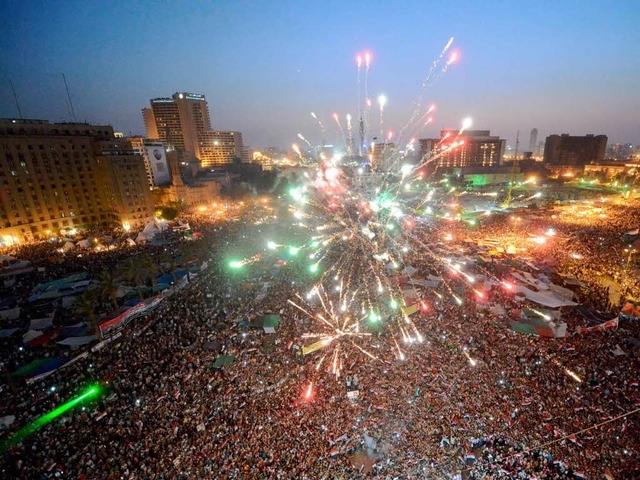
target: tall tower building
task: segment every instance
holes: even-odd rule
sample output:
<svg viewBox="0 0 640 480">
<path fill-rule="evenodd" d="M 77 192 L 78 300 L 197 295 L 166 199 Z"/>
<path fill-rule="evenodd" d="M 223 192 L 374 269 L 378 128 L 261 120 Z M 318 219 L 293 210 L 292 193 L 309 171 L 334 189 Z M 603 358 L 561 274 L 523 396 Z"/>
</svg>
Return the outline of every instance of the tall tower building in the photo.
<svg viewBox="0 0 640 480">
<path fill-rule="evenodd" d="M 169 137 L 174 148 L 179 151 L 185 152 L 189 156 L 199 158 L 198 134 L 212 130 L 208 105 L 204 95 L 184 92 L 175 94 L 170 98 L 157 98 L 150 101 L 152 113 L 148 113 L 147 109 L 143 109 L 143 114 L 147 128 L 147 133 L 150 139 L 152 134 L 162 141 L 166 144 Z"/>
<path fill-rule="evenodd" d="M 233 163 L 234 158 L 243 158 L 245 151 L 241 132 L 227 131 L 210 131 L 204 132 L 198 134 L 199 146 L 199 156 L 202 167 L 214 167 L 226 164 Z"/>
<path fill-rule="evenodd" d="M 158 139 L 159 135 L 155 120 L 153 109 L 149 108 L 143 108 L 142 111 L 145 127 L 147 134 L 147 138 L 152 139 Z"/>
<path fill-rule="evenodd" d="M 538 130 L 537 128 L 533 128 L 530 134 L 529 149 L 528 151 L 532 152 L 535 157 L 537 154 L 536 149 L 537 151 L 537 146 Z"/>
</svg>

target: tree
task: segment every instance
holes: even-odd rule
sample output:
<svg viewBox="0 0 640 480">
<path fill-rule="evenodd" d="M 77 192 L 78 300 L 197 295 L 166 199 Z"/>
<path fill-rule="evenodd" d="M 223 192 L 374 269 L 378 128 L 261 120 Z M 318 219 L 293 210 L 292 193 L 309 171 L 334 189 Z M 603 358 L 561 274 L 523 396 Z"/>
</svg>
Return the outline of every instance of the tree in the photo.
<svg viewBox="0 0 640 480">
<path fill-rule="evenodd" d="M 115 293 L 116 294 L 118 288 L 116 275 L 111 271 L 105 270 L 100 273 L 98 280 L 100 293 L 104 296 L 109 297 L 115 309 L 119 307 Z"/>
<path fill-rule="evenodd" d="M 144 281 L 146 277 L 145 273 L 143 270 L 140 260 L 132 258 L 128 258 L 121 266 L 119 270 L 119 275 L 129 283 L 136 287 L 137 292 L 140 299 L 143 298 L 142 288 L 144 285 Z"/>
<path fill-rule="evenodd" d="M 98 340 L 102 341 L 102 334 L 95 315 L 95 299 L 93 293 L 86 291 L 83 293 L 75 297 L 73 307 L 75 311 L 81 315 L 88 317 L 89 321 L 93 328 Z"/>
<path fill-rule="evenodd" d="M 164 220 L 171 221 L 175 219 L 178 216 L 179 212 L 177 208 L 169 206 L 168 206 L 161 208 L 161 216 Z"/>
</svg>

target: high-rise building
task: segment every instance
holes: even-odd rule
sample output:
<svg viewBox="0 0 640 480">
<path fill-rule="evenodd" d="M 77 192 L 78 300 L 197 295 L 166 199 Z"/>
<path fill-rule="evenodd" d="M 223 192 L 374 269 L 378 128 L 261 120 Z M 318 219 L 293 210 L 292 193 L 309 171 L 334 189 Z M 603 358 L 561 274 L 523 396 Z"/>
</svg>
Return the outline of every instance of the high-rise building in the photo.
<svg viewBox="0 0 640 480">
<path fill-rule="evenodd" d="M 62 234 L 84 225 L 123 226 L 136 227 L 154 216 L 142 157 L 134 154 L 129 143 L 115 137 L 112 127 L 73 123 L 52 124 L 43 120 L 0 119 L 0 244 L 12 244 Z"/>
<path fill-rule="evenodd" d="M 241 133 L 230 131 L 207 131 L 198 134 L 198 147 L 199 153 L 198 157 L 203 168 L 208 168 L 228 164 L 233 162 L 235 158 L 243 160 L 246 156 Z"/>
<path fill-rule="evenodd" d="M 420 139 L 420 157 L 424 160 L 432 157 L 433 161 L 429 163 L 432 168 L 442 168 L 449 169 L 457 167 L 467 167 L 474 166 L 491 167 L 503 164 L 503 159 L 506 141 L 496 136 L 491 136 L 490 131 L 478 130 L 468 130 L 459 135 L 459 130 L 442 130 L 440 139 Z"/>
<path fill-rule="evenodd" d="M 147 138 L 152 139 L 160 139 L 156 123 L 154 113 L 152 108 L 142 108 L 143 119 L 144 123 L 147 134 Z"/>
<path fill-rule="evenodd" d="M 147 129 L 147 134 L 149 138 L 162 140 L 165 144 L 171 144 L 176 150 L 181 151 L 192 157 L 198 158 L 198 134 L 212 130 L 208 105 L 205 95 L 192 93 L 176 93 L 170 98 L 158 98 L 150 100 L 152 114 L 148 113 L 147 109 L 143 109 L 143 115 Z M 152 134 L 157 135 L 152 138 Z"/>
<path fill-rule="evenodd" d="M 538 130 L 537 128 L 533 128 L 530 133 L 529 150 L 533 155 L 533 156 L 537 156 L 537 146 Z"/>
<path fill-rule="evenodd" d="M 606 151 L 607 141 L 607 135 L 597 135 L 589 134 L 585 136 L 571 136 L 567 134 L 560 135 L 551 135 L 546 138 L 544 150 L 544 162 L 553 165 L 564 165 L 583 166 L 587 164 L 604 160 Z"/>
</svg>

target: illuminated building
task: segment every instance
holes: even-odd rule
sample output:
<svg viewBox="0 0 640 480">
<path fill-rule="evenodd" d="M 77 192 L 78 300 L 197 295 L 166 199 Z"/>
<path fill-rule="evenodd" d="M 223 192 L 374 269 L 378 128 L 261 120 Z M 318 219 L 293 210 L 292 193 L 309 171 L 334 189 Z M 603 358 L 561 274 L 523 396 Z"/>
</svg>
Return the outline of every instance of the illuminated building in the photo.
<svg viewBox="0 0 640 480">
<path fill-rule="evenodd" d="M 43 120 L 0 119 L 0 244 L 18 243 L 63 234 L 78 227 L 95 224 L 105 226 L 143 225 L 153 215 L 143 158 L 134 154 L 129 143 L 115 137 L 112 127 L 73 123 L 52 124 Z"/>
<path fill-rule="evenodd" d="M 491 136 L 490 131 L 478 130 L 470 130 L 464 131 L 460 135 L 458 130 L 442 130 L 440 139 L 420 139 L 420 154 L 423 159 L 436 158 L 430 165 L 432 168 L 447 169 L 462 167 L 491 167 L 502 165 L 506 141 L 496 136 Z"/>
<path fill-rule="evenodd" d="M 135 154 L 140 155 L 144 158 L 144 163 L 149 186 L 152 189 L 160 185 L 168 185 L 171 181 L 171 176 L 164 143 L 158 140 L 153 140 L 142 137 L 129 137 L 125 139 L 130 142 Z"/>
<path fill-rule="evenodd" d="M 243 159 L 245 156 L 245 150 L 243 144 L 242 135 L 240 132 L 226 131 L 208 131 L 198 133 L 198 147 L 199 151 L 198 156 L 204 169 L 223 165 L 233 163 L 234 158 Z"/>
<path fill-rule="evenodd" d="M 607 136 L 590 134 L 585 136 L 571 136 L 567 134 L 560 135 L 551 135 L 546 138 L 544 150 L 544 163 L 552 165 L 583 166 L 589 164 L 603 161 L 605 157 L 607 142 Z"/>
<path fill-rule="evenodd" d="M 198 157 L 198 134 L 211 130 L 211 124 L 208 103 L 204 95 L 192 93 L 176 93 L 170 98 L 158 98 L 150 100 L 152 113 L 143 108 L 143 114 L 148 138 L 161 140 L 166 144 L 170 143 L 176 150 L 184 152 L 193 157 Z"/>
</svg>

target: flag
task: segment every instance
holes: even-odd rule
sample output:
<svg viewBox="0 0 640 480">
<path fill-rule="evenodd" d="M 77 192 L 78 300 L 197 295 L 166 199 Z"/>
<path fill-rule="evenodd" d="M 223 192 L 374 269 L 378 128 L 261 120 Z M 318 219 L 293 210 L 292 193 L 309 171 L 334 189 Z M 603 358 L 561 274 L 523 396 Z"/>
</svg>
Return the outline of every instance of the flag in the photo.
<svg viewBox="0 0 640 480">
<path fill-rule="evenodd" d="M 573 472 L 573 474 L 576 478 L 584 479 L 585 477 L 586 479 L 585 475 L 586 474 L 582 471 L 577 471 Z"/>
<path fill-rule="evenodd" d="M 103 412 L 96 416 L 95 419 L 97 421 L 99 421 L 107 415 L 107 411 L 103 411 Z"/>
<path fill-rule="evenodd" d="M 606 480 L 614 480 L 614 476 L 613 475 L 609 470 L 605 470 L 604 472 L 604 476 Z"/>
<path fill-rule="evenodd" d="M 475 462 L 476 460 L 475 454 L 473 452 L 469 452 L 465 457 L 465 462 L 471 461 Z"/>
<path fill-rule="evenodd" d="M 330 452 L 330 457 L 335 457 L 339 454 L 339 450 L 335 449 Z"/>
<path fill-rule="evenodd" d="M 523 400 L 522 405 L 522 406 L 526 406 L 531 405 L 532 401 L 530 398 L 527 398 Z"/>
</svg>

